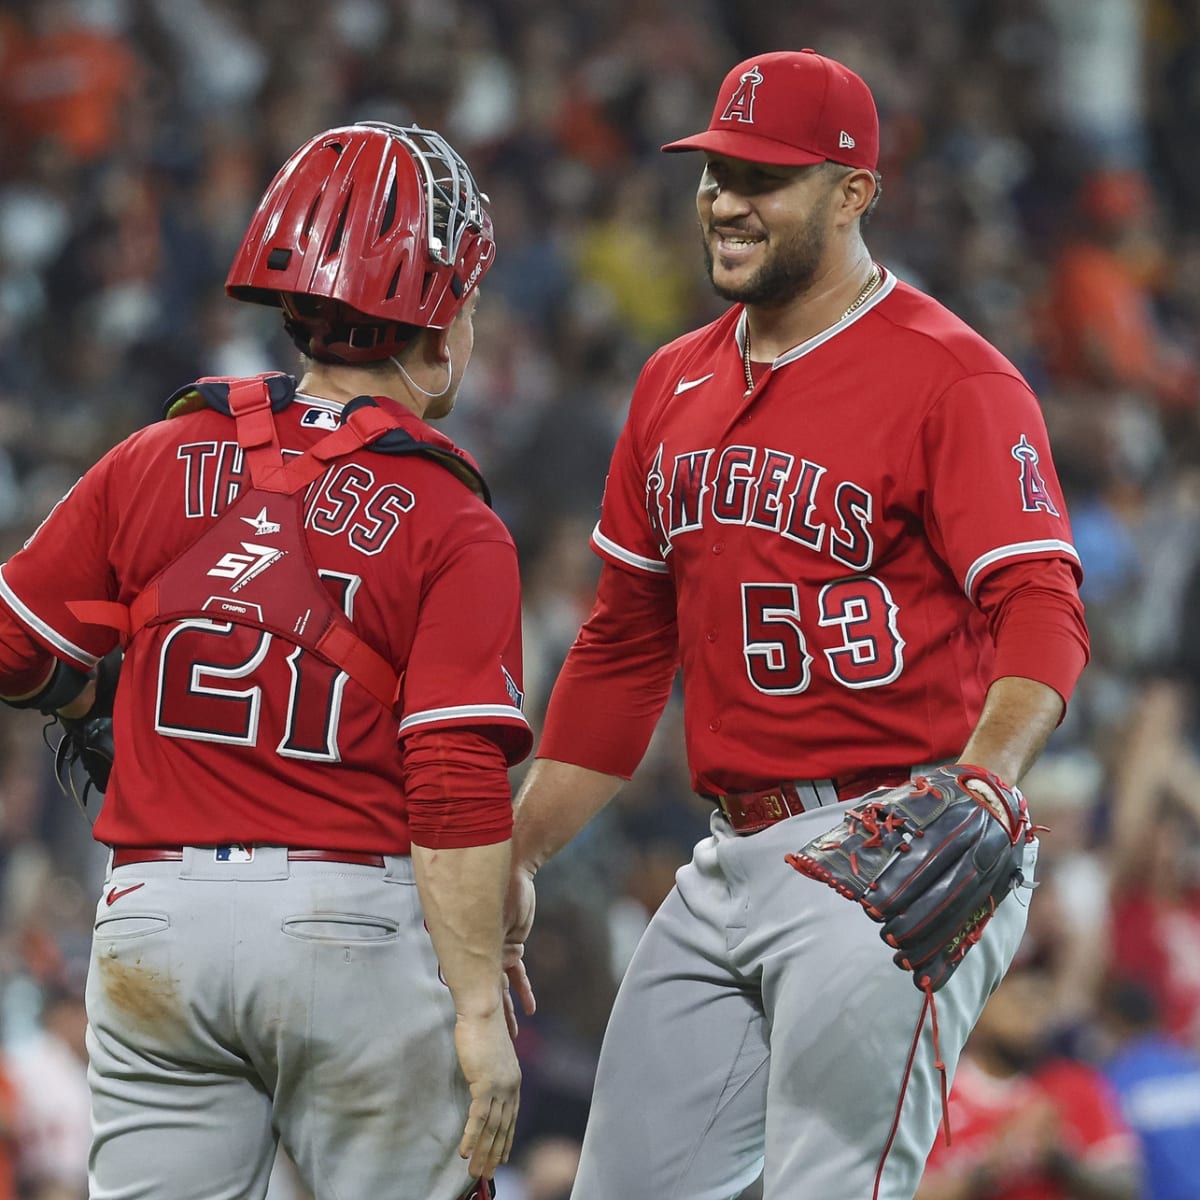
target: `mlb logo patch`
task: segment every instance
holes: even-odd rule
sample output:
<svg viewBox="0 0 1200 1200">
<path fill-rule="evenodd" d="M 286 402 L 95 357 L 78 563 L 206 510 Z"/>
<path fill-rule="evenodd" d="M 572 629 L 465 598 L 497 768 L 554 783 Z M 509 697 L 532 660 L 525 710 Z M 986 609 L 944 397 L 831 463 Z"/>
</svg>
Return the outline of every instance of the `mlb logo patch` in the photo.
<svg viewBox="0 0 1200 1200">
<path fill-rule="evenodd" d="M 214 853 L 216 863 L 248 863 L 254 860 L 254 846 L 247 847 L 241 844 L 232 844 L 216 847 Z"/>
<path fill-rule="evenodd" d="M 299 423 L 303 426 L 333 430 L 339 427 L 340 422 L 337 414 L 322 408 L 307 408 L 301 417 Z"/>
</svg>

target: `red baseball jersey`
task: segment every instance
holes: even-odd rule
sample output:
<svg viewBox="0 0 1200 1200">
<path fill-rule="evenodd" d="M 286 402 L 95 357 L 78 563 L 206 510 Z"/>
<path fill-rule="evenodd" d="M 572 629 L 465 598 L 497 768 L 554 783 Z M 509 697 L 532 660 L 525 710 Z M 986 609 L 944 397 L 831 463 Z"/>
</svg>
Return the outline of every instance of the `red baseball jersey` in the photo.
<svg viewBox="0 0 1200 1200">
<path fill-rule="evenodd" d="M 614 454 L 593 546 L 605 559 L 627 570 L 669 577 L 676 594 L 688 748 L 694 778 L 701 791 L 739 790 L 781 779 L 834 777 L 955 757 L 976 723 L 991 676 L 992 644 L 985 619 L 973 602 L 982 578 L 1000 565 L 1041 558 L 1078 562 L 1039 404 L 1020 374 L 1001 354 L 935 301 L 888 275 L 878 293 L 850 318 L 780 356 L 747 393 L 743 363 L 744 314 L 741 306 L 656 352 L 642 371 Z"/>
<path fill-rule="evenodd" d="M 1031 1075 L 1000 1080 L 983 1072 L 968 1055 L 963 1057 L 958 1068 L 948 1104 L 952 1138 L 950 1146 L 939 1136 L 927 1161 L 926 1176 L 933 1179 L 944 1173 L 966 1172 L 987 1158 L 1007 1166 L 1009 1176 L 989 1195 L 996 1200 L 1069 1200 L 1070 1193 L 1031 1160 L 1031 1121 L 1038 1121 L 1041 1133 L 1050 1124 L 1056 1145 L 1093 1165 L 1136 1162 L 1138 1143 L 1121 1116 L 1118 1101 L 1104 1077 L 1086 1065 L 1068 1060 L 1053 1061 Z M 998 1144 L 1004 1144 L 1007 1153 L 993 1154 Z"/>
<path fill-rule="evenodd" d="M 115 716 L 116 764 L 94 836 L 116 846 L 237 842 L 407 853 L 409 844 L 399 739 L 411 730 L 471 729 L 496 741 L 510 764 L 526 756 L 533 738 L 522 711 L 519 577 L 513 539 L 489 507 L 445 466 L 420 455 L 395 456 L 365 449 L 333 463 L 304 495 L 305 538 L 320 579 L 360 636 L 403 677 L 399 721 L 353 679 L 283 637 L 223 620 L 212 604 L 214 616 L 147 626 L 128 646 Z M 0 569 L 0 598 L 43 647 L 86 668 L 116 643 L 113 630 L 75 620 L 66 602 L 84 600 L 132 601 L 159 570 L 193 543 L 250 483 L 232 418 L 207 408 L 142 429 L 113 449 L 68 493 L 22 550 Z M 269 537 L 277 527 L 269 503 L 231 534 L 230 550 L 210 568 L 212 597 L 246 597 L 239 587 L 272 566 Z M 339 405 L 300 395 L 275 418 L 284 452 L 302 452 L 337 425 Z M 418 441 L 443 438 L 398 406 L 380 399 Z"/>
</svg>

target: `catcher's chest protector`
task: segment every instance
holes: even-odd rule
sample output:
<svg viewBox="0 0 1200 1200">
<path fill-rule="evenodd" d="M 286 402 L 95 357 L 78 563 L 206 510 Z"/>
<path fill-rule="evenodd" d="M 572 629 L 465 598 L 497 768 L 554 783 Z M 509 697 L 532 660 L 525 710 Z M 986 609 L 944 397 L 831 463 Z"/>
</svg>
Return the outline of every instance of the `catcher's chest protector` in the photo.
<svg viewBox="0 0 1200 1200">
<path fill-rule="evenodd" d="M 142 596 L 152 597 L 156 612 L 144 622 L 157 624 L 198 617 L 250 626 L 283 638 L 348 672 L 390 709 L 396 698 L 398 678 L 387 662 L 362 641 L 322 583 L 303 532 L 304 516 L 301 491 L 284 494 L 249 487 L 191 546 L 159 572 Z M 133 608 L 137 615 L 142 599 Z"/>
<path fill-rule="evenodd" d="M 147 625 L 199 618 L 244 625 L 273 634 L 322 658 L 357 681 L 390 711 L 398 704 L 400 680 L 390 663 L 364 642 L 322 584 L 304 534 L 303 491 L 336 461 L 401 429 L 399 419 L 375 406 L 351 410 L 344 424 L 296 458 L 284 462 L 275 425 L 270 385 L 285 377 L 277 376 L 228 381 L 208 380 L 196 394 L 220 410 L 226 395 L 252 483 L 190 546 L 160 570 L 130 605 L 82 600 L 68 605 L 81 620 L 115 626 L 129 639 Z M 426 454 L 472 484 L 473 467 L 453 458 L 444 448 L 409 440 L 404 447 L 382 452 Z"/>
</svg>

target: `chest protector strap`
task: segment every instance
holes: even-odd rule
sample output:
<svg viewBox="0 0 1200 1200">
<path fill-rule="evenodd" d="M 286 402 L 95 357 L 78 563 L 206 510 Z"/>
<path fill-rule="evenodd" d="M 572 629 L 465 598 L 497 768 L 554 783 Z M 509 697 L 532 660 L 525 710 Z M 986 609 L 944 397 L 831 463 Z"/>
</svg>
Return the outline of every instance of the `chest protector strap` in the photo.
<svg viewBox="0 0 1200 1200">
<path fill-rule="evenodd" d="M 304 535 L 303 490 L 324 473 L 332 461 L 361 449 L 400 426 L 398 420 L 377 406 L 362 407 L 350 413 L 344 423 L 296 458 L 284 461 L 264 376 L 230 382 L 228 400 L 252 483 L 189 547 L 162 568 L 130 605 L 107 601 L 73 601 L 67 606 L 79 620 L 118 628 L 125 644 L 146 626 L 197 618 L 243 625 L 265 631 L 320 657 L 355 680 L 391 712 L 398 706 L 401 680 L 389 662 L 363 640 L 322 583 Z"/>
</svg>

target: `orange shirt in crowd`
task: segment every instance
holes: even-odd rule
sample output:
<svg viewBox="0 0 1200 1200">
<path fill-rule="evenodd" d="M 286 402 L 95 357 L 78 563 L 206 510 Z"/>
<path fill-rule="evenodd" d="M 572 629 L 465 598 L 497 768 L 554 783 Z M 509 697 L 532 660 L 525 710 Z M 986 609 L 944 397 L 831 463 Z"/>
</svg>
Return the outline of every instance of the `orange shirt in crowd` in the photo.
<svg viewBox="0 0 1200 1200">
<path fill-rule="evenodd" d="M 79 160 L 90 161 L 99 157 L 113 145 L 120 127 L 123 102 L 135 93 L 139 76 L 137 59 L 124 42 L 97 29 L 80 26 L 66 26 L 40 36 L 31 36 L 10 21 L 0 31 L 0 115 L 7 133 L 18 146 L 26 146 L 44 137 L 59 139 Z"/>
</svg>

